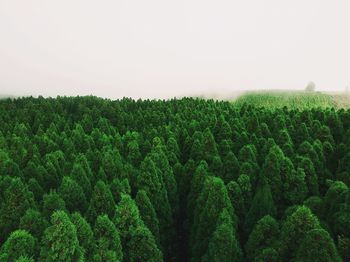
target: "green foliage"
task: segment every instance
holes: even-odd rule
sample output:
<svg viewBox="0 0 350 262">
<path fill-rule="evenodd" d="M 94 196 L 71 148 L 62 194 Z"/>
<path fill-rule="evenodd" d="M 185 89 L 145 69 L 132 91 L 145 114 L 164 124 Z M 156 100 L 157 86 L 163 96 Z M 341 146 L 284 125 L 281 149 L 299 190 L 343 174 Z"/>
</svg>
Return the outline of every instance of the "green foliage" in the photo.
<svg viewBox="0 0 350 262">
<path fill-rule="evenodd" d="M 273 200 L 271 191 L 270 186 L 264 176 L 262 176 L 256 193 L 253 198 L 252 203 L 246 217 L 245 226 L 244 226 L 247 237 L 251 231 L 258 220 L 259 221 L 263 217 L 267 215 L 274 217 L 276 216 L 276 207 Z"/>
<path fill-rule="evenodd" d="M 297 252 L 296 257 L 297 260 L 317 262 L 320 261 L 328 261 L 341 262 L 342 260 L 339 255 L 334 243 L 328 232 L 323 229 L 315 229 L 308 231 L 306 235 L 300 245 Z"/>
<path fill-rule="evenodd" d="M 40 253 L 40 261 L 83 261 L 83 253 L 82 249 L 79 244 L 76 227 L 70 220 L 67 214 L 63 211 L 55 211 L 51 217 L 51 225 L 45 231 L 44 236 L 42 240 L 42 245 Z"/>
<path fill-rule="evenodd" d="M 300 206 L 289 216 L 288 216 L 286 220 L 282 225 L 281 232 L 282 248 L 281 246 L 283 256 L 285 259 L 289 259 L 293 257 L 295 253 L 301 244 L 307 233 L 311 230 L 320 228 L 320 224 L 318 219 L 312 213 L 308 208 L 304 206 Z"/>
<path fill-rule="evenodd" d="M 94 256 L 94 261 L 102 262 L 103 261 L 122 261 L 123 257 L 121 242 L 120 238 L 119 233 L 116 228 L 112 221 L 109 219 L 107 215 L 103 215 L 97 217 L 94 230 L 95 234 L 95 238 L 97 239 L 96 244 L 96 253 Z"/>
<path fill-rule="evenodd" d="M 3 194 L 3 198 L 0 205 L 0 239 L 5 240 L 10 232 L 17 228 L 19 224 L 21 218 L 25 213 L 28 208 L 34 207 L 34 198 L 32 192 L 29 191 L 26 184 L 23 183 L 20 178 L 13 178 Z"/>
<path fill-rule="evenodd" d="M 42 214 L 43 214 L 45 218 L 49 219 L 54 211 L 59 210 L 66 211 L 66 207 L 65 202 L 60 195 L 55 192 L 57 191 L 52 190 L 49 194 L 45 194 L 43 197 L 43 203 Z"/>
<path fill-rule="evenodd" d="M 28 209 L 25 214 L 21 217 L 20 221 L 19 228 L 27 231 L 33 235 L 36 239 L 40 240 L 42 236 L 44 231 L 48 226 L 49 224 L 45 217 L 38 211 L 33 209 Z"/>
<path fill-rule="evenodd" d="M 269 92 L 249 93 L 240 97 L 235 101 L 234 100 L 234 105 L 239 107 L 245 104 L 250 104 L 259 107 L 264 107 L 273 109 L 277 109 L 285 107 L 285 106 L 292 109 L 299 109 L 320 108 L 324 108 L 333 107 L 335 104 L 331 96 L 317 92 L 313 93 L 297 92 L 277 92 Z"/>
<path fill-rule="evenodd" d="M 237 241 L 236 236 L 235 227 L 232 221 L 231 216 L 225 207 L 221 213 L 219 218 L 217 224 L 216 228 L 210 240 L 208 248 L 202 260 L 203 261 L 213 261 L 217 262 L 228 261 L 226 262 L 233 261 L 240 261 L 242 253 L 241 252 L 238 240 Z"/>
<path fill-rule="evenodd" d="M 149 229 L 155 238 L 157 244 L 159 245 L 160 241 L 159 225 L 159 221 L 153 206 L 147 194 L 144 190 L 139 190 L 136 196 L 135 201 L 138 207 L 140 214 L 141 217 L 145 224 Z"/>
<path fill-rule="evenodd" d="M 21 98 L 0 101 L 0 216 L 0 261 L 246 261 L 349 261 L 350 243 L 350 110 L 328 108 L 332 103 L 328 96 L 315 92 L 309 93 L 247 95 L 235 103 L 189 98 L 162 100 L 134 100 L 126 98 L 114 101 L 93 97 Z M 18 241 L 21 245 L 14 245 L 14 235 L 24 232 Z"/>
<path fill-rule="evenodd" d="M 87 212 L 87 216 L 89 220 L 90 223 L 93 223 L 99 214 L 106 214 L 111 218 L 113 218 L 114 214 L 115 204 L 112 194 L 109 188 L 104 182 L 100 181 L 98 181 L 95 186 L 94 189 L 90 202 L 90 204 Z"/>
<path fill-rule="evenodd" d="M 58 192 L 65 202 L 67 209 L 71 212 L 78 210 L 82 213 L 86 212 L 87 207 L 87 203 L 84 192 L 83 191 L 80 185 L 74 180 L 69 177 L 65 176 L 64 176 L 61 183 L 60 187 L 58 188 Z"/>
<path fill-rule="evenodd" d="M 151 232 L 145 225 L 143 221 L 140 216 L 139 211 L 135 203 L 129 195 L 122 195 L 122 198 L 118 205 L 116 209 L 115 219 L 115 223 L 120 232 L 123 248 L 124 246 L 124 256 L 126 259 L 126 261 L 146 261 L 152 258 L 156 261 L 162 261 L 162 255 L 161 251 L 157 247 L 155 239 Z"/>
<path fill-rule="evenodd" d="M 31 234 L 24 230 L 17 230 L 13 232 L 12 232 L 1 248 L 0 253 L 1 261 L 5 260 L 11 262 L 11 261 L 15 261 L 21 257 L 22 256 L 26 256 L 30 257 L 34 256 L 34 255 L 36 240 Z"/>
<path fill-rule="evenodd" d="M 77 237 L 80 245 L 83 249 L 85 258 L 88 260 L 92 257 L 95 251 L 96 245 L 94 236 L 90 225 L 80 213 L 76 212 L 71 215 L 71 222 L 75 225 L 77 233 Z"/>
<path fill-rule="evenodd" d="M 253 261 L 262 256 L 266 256 L 262 254 L 268 249 L 271 248 L 275 249 L 278 245 L 279 230 L 279 226 L 277 222 L 274 218 L 269 215 L 266 215 L 257 222 L 247 241 L 245 248 L 247 256 L 251 261 Z"/>
</svg>

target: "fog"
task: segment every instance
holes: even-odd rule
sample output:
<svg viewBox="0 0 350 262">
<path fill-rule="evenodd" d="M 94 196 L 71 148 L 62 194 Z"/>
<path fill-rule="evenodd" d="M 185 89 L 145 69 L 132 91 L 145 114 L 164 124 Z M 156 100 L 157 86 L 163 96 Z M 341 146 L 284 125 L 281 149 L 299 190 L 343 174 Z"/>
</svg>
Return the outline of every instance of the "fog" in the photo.
<svg viewBox="0 0 350 262">
<path fill-rule="evenodd" d="M 350 59 L 350 2 L 345 0 L 296 0 L 292 1 L 270 0 L 179 0 L 175 1 L 159 0 L 117 0 L 113 1 L 63 0 L 58 1 L 38 0 L 0 0 L 0 94 L 46 96 L 69 95 L 93 95 L 111 98 L 129 97 L 138 98 L 167 98 L 186 95 L 225 96 L 229 97 L 243 90 L 270 89 L 303 89 L 309 81 L 315 81 L 317 90 L 344 90 L 350 83 L 349 65 Z"/>
</svg>

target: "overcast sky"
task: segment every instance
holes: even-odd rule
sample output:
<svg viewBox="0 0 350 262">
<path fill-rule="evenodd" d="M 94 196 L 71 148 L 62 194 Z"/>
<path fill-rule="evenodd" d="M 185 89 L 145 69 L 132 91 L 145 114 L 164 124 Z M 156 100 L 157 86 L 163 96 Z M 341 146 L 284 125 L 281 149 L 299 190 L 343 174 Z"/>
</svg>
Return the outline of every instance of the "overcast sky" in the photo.
<svg viewBox="0 0 350 262">
<path fill-rule="evenodd" d="M 303 89 L 309 81 L 314 81 L 318 90 L 344 90 L 350 83 L 350 0 L 172 0 L 116 0 L 112 1 L 64 0 L 0 0 L 0 94 L 53 96 L 60 95 L 94 95 L 113 98 L 126 96 L 136 98 L 164 98 L 186 95 L 197 95 L 217 92 L 230 94 L 238 90 L 255 89 Z"/>
</svg>

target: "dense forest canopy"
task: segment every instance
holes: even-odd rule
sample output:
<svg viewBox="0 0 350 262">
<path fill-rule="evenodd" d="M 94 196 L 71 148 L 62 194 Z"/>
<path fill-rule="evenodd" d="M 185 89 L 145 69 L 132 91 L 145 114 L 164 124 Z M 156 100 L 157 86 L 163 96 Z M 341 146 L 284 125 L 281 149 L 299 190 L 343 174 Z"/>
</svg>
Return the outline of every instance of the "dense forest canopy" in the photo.
<svg viewBox="0 0 350 262">
<path fill-rule="evenodd" d="M 318 109 L 259 108 L 244 103 L 239 106 L 226 102 L 188 98 L 168 100 L 139 100 L 125 99 L 114 101 L 90 97 L 59 97 L 55 99 L 38 97 L 0 100 L 0 261 L 199 261 L 350 261 L 350 110 Z"/>
</svg>

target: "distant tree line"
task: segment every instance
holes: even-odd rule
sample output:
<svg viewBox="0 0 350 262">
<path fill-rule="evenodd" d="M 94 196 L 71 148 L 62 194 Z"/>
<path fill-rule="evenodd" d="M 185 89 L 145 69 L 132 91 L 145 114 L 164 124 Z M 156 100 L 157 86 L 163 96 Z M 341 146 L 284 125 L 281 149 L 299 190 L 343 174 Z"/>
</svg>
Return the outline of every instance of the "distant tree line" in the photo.
<svg viewBox="0 0 350 262">
<path fill-rule="evenodd" d="M 125 99 L 114 101 L 92 97 L 59 97 L 55 99 L 41 97 L 0 100 L 0 261 L 181 261 L 350 261 L 350 110 L 321 109 L 299 110 L 259 108 L 245 104 L 237 108 L 228 102 L 187 98 L 167 100 L 139 100 Z"/>
</svg>

